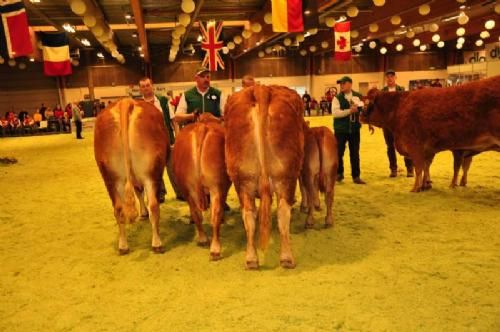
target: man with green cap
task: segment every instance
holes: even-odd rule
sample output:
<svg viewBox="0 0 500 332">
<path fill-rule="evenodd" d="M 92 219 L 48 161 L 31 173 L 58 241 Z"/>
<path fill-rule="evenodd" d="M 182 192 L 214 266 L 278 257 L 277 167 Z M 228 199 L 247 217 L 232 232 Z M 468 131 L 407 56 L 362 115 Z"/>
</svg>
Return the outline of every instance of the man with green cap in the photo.
<svg viewBox="0 0 500 332">
<path fill-rule="evenodd" d="M 389 161 L 390 171 L 390 177 L 397 177 L 397 159 L 393 134 L 389 130 L 384 128 L 383 130 L 384 136 L 385 141 L 387 146 L 387 153 Z M 390 69 L 385 72 L 386 86 L 381 90 L 388 92 L 400 92 L 404 91 L 404 88 L 396 84 L 396 72 Z M 404 160 L 407 171 L 407 177 L 413 177 L 413 165 L 411 159 L 405 157 Z"/>
<path fill-rule="evenodd" d="M 180 124 L 192 122 L 195 120 L 196 116 L 204 112 L 209 112 L 219 118 L 223 116 L 223 112 L 225 101 L 222 97 L 222 92 L 219 90 L 210 86 L 210 73 L 207 68 L 201 67 L 196 70 L 195 77 L 196 86 L 186 91 L 181 98 L 175 114 L 175 121 Z"/>
<path fill-rule="evenodd" d="M 360 138 L 360 131 L 361 125 L 359 121 L 359 113 L 362 109 L 364 103 L 361 101 L 362 95 L 352 90 L 352 80 L 349 76 L 345 76 L 336 82 L 340 85 L 340 93 L 336 95 L 332 102 L 332 112 L 334 119 L 334 130 L 338 146 L 338 155 L 339 163 L 337 175 L 337 182 L 344 180 L 344 171 L 343 158 L 346 142 L 349 146 L 351 168 L 351 175 L 355 184 L 366 184 L 360 177 L 360 162 L 359 158 Z"/>
</svg>

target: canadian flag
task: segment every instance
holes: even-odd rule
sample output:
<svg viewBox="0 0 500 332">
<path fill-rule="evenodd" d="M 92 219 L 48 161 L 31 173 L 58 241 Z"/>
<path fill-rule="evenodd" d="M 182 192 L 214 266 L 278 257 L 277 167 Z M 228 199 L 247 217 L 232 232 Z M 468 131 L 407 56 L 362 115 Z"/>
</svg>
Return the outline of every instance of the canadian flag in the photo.
<svg viewBox="0 0 500 332">
<path fill-rule="evenodd" d="M 335 60 L 346 61 L 351 59 L 352 55 L 350 37 L 350 22 L 343 22 L 335 24 L 334 29 L 335 49 L 334 56 Z"/>
</svg>

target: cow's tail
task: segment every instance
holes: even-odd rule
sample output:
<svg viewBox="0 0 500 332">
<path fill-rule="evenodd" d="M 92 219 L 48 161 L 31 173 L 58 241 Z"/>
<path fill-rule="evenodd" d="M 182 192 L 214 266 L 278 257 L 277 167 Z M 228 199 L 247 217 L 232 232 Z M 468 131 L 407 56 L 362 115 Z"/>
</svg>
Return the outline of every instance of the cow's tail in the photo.
<svg viewBox="0 0 500 332">
<path fill-rule="evenodd" d="M 201 161 L 203 146 L 208 129 L 206 125 L 198 123 L 194 133 L 193 148 L 197 151 L 193 151 L 195 176 L 199 180 L 196 183 L 196 193 L 198 197 L 198 201 L 197 204 L 199 209 L 203 210 L 207 210 L 209 206 L 209 202 L 208 197 L 205 193 L 203 189 L 202 182 L 202 178 Z"/>
<path fill-rule="evenodd" d="M 324 132 L 321 131 L 320 136 L 315 138 L 316 143 L 318 147 L 319 155 L 319 188 L 320 192 L 325 192 L 326 190 L 325 176 L 324 169 L 324 160 L 323 155 L 324 151 L 323 150 L 327 145 L 325 141 L 326 139 Z"/>
<path fill-rule="evenodd" d="M 126 174 L 126 181 L 124 191 L 124 199 L 123 214 L 125 218 L 125 221 L 130 223 L 134 222 L 138 215 L 138 212 L 136 206 L 134 191 L 134 187 L 132 181 L 131 161 L 129 139 L 129 120 L 130 114 L 133 110 L 134 106 L 134 102 L 130 99 L 123 99 L 118 105 L 120 112 L 120 121 L 121 135 L 124 157 L 124 163 Z"/>
<path fill-rule="evenodd" d="M 271 211 L 272 195 L 269 176 L 267 169 L 267 162 L 266 141 L 268 122 L 268 112 L 270 97 L 268 88 L 257 86 L 254 89 L 254 97 L 258 106 L 253 110 L 254 124 L 256 127 L 256 141 L 261 172 L 260 176 L 259 185 L 260 204 L 259 209 L 259 245 L 262 250 L 266 249 L 268 245 L 271 231 Z"/>
</svg>

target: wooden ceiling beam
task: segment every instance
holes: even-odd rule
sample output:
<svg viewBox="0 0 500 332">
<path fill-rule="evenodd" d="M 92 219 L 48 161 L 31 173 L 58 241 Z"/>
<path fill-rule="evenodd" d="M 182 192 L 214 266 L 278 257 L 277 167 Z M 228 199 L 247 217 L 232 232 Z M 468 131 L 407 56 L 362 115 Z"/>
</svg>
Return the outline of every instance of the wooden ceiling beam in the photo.
<svg viewBox="0 0 500 332">
<path fill-rule="evenodd" d="M 202 7 L 203 7 L 204 1 L 205 0 L 198 0 L 196 4 L 196 7 L 194 12 L 191 18 L 191 20 L 187 28 L 185 33 L 182 38 L 179 49 L 182 54 L 182 52 L 183 48 L 188 38 L 190 32 L 195 23 L 198 19 L 199 14 Z"/>
<path fill-rule="evenodd" d="M 139 39 L 142 49 L 144 56 L 144 60 L 146 63 L 150 63 L 150 57 L 146 31 L 144 21 L 143 13 L 141 4 L 139 0 L 130 0 L 130 3 L 134 17 L 135 22 L 137 29 Z"/>
</svg>

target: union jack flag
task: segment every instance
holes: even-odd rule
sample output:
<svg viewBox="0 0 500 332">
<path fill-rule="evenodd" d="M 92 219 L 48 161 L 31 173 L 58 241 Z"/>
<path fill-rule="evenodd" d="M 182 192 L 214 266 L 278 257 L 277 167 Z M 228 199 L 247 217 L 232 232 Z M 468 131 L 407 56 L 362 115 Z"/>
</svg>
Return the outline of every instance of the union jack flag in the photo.
<svg viewBox="0 0 500 332">
<path fill-rule="evenodd" d="M 224 71 L 224 63 L 219 53 L 223 46 L 224 46 L 222 41 L 218 41 L 222 28 L 223 23 L 221 22 L 209 21 L 206 26 L 200 21 L 200 28 L 202 35 L 203 40 L 201 45 L 202 49 L 206 51 L 205 57 L 203 61 L 202 66 L 207 67 L 211 71 L 217 71 L 218 66 Z"/>
</svg>

